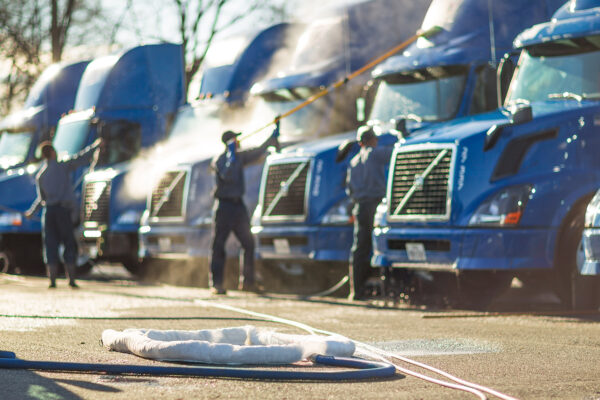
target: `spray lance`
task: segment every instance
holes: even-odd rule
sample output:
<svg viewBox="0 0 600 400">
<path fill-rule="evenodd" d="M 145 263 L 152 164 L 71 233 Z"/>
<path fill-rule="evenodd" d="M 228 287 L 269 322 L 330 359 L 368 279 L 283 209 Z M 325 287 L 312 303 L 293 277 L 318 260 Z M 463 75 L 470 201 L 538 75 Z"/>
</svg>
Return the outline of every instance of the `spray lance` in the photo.
<svg viewBox="0 0 600 400">
<path fill-rule="evenodd" d="M 419 30 L 412 36 L 403 42 L 387 51 L 369 62 L 360 68 L 308 98 L 303 102 L 284 113 L 278 116 L 263 126 L 251 132 L 241 135 L 239 139 L 241 141 L 249 138 L 269 127 L 274 124 L 277 126 L 282 119 L 287 117 L 313 103 L 317 100 L 342 86 L 388 58 L 396 54 L 404 49 L 414 42 L 420 37 L 428 38 L 440 32 L 442 28 L 438 26 L 434 26 L 426 30 Z"/>
</svg>

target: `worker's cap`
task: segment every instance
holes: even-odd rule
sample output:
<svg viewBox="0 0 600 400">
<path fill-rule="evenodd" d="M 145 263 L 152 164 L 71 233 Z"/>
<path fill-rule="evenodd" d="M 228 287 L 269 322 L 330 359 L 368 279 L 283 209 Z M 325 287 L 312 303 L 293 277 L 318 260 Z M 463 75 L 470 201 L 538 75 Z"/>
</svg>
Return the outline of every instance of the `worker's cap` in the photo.
<svg viewBox="0 0 600 400">
<path fill-rule="evenodd" d="M 372 139 L 377 137 L 372 127 L 368 126 L 365 125 L 360 127 L 357 132 L 357 140 L 362 143 L 365 143 Z"/>
<path fill-rule="evenodd" d="M 229 130 L 227 131 L 225 131 L 222 135 L 222 141 L 223 143 L 227 143 L 231 140 L 236 138 L 242 134 L 240 132 L 236 132 Z"/>
</svg>

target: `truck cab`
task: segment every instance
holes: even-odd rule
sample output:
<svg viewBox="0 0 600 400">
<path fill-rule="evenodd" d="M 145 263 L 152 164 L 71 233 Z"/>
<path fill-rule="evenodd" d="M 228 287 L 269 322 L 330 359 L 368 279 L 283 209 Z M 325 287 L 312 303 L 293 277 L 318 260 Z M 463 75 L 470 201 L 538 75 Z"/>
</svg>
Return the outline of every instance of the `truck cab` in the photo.
<svg viewBox="0 0 600 400">
<path fill-rule="evenodd" d="M 518 277 L 527 286 L 547 281 L 567 307 L 580 307 L 582 294 L 577 266 L 586 206 L 597 188 L 600 176 L 599 164 L 593 150 L 598 146 L 596 114 L 599 106 L 597 65 L 600 49 L 596 44 L 599 33 L 599 3 L 591 1 L 570 1 L 559 9 L 550 21 L 533 26 L 517 36 L 513 45 L 522 51 L 502 108 L 488 113 L 465 117 L 431 127 L 397 145 L 391 160 L 387 194 L 375 217 L 373 265 L 384 269 L 388 276 L 410 291 L 427 283 L 438 293 L 453 288 L 448 295 L 464 305 L 483 307 L 510 286 L 513 277 Z"/>
<path fill-rule="evenodd" d="M 52 139 L 58 120 L 73 107 L 78 86 L 88 61 L 54 64 L 45 69 L 29 92 L 22 109 L 7 116 L 0 121 L 0 204 L 4 207 L 0 207 L 0 272 L 40 272 L 44 270 L 41 258 L 41 242 L 38 234 L 41 229 L 40 220 L 27 220 L 21 214 L 28 209 L 36 195 L 35 188 L 35 175 L 39 168 L 38 158 L 35 152 L 40 142 Z M 33 247 L 40 251 L 31 251 Z"/>
<path fill-rule="evenodd" d="M 137 228 L 145 202 L 129 194 L 123 184 L 125 174 L 132 160 L 141 152 L 151 147 L 164 137 L 170 126 L 177 110 L 184 102 L 183 53 L 180 45 L 164 43 L 134 47 L 115 54 L 96 59 L 87 67 L 77 94 L 74 111 L 60 120 L 54 142 L 56 146 L 68 148 L 68 152 L 79 150 L 99 137 L 104 139 L 104 148 L 96 162 L 86 171 L 79 171 L 78 175 L 84 174 L 81 192 L 81 221 L 82 255 L 92 260 L 105 260 L 135 265 L 137 261 Z"/>
<path fill-rule="evenodd" d="M 504 54 L 512 49 L 512 41 L 519 32 L 533 23 L 546 20 L 559 5 L 557 1 L 524 1 L 496 4 L 489 11 L 488 4 L 477 1 L 433 0 L 421 25 L 421 32 L 436 32 L 420 37 L 399 55 L 390 58 L 375 68 L 364 96 L 372 105 L 367 123 L 380 134 L 379 145 L 389 145 L 419 135 L 421 129 L 451 120 L 496 109 L 498 105 L 497 80 L 497 67 Z M 258 252 L 263 262 L 277 266 L 282 280 L 289 280 L 296 276 L 310 275 L 314 281 L 323 276 L 323 286 L 332 285 L 348 273 L 348 262 L 353 235 L 353 225 L 350 201 L 345 191 L 345 177 L 350 159 L 358 150 L 358 146 L 341 162 L 335 158 L 338 147 L 345 141 L 355 139 L 356 133 L 352 132 L 321 140 L 309 142 L 267 158 L 267 171 L 283 168 L 294 171 L 292 167 L 303 165 L 304 171 L 292 183 L 286 174 L 282 179 L 279 175 L 265 176 L 261 190 L 261 214 L 256 212 L 252 227 L 258 238 Z M 509 81 L 512 69 L 506 67 L 502 79 L 503 83 Z M 285 180 L 287 190 L 282 196 L 276 196 Z M 506 58 L 507 65 L 517 57 Z M 501 98 L 506 91 L 504 86 L 500 93 Z"/>
<path fill-rule="evenodd" d="M 220 136 L 227 129 L 238 131 L 248 128 L 250 117 L 258 106 L 256 99 L 250 96 L 250 88 L 257 81 L 272 72 L 273 64 L 285 61 L 289 55 L 289 47 L 300 24 L 280 23 L 254 33 L 231 37 L 213 43 L 211 51 L 217 54 L 226 51 L 230 56 L 225 58 L 208 55 L 207 62 L 209 66 L 202 73 L 199 97 L 180 109 L 168 137 L 161 145 L 161 151 L 155 155 L 162 159 L 161 165 L 152 172 L 153 179 L 150 187 L 146 190 L 147 200 L 139 231 L 139 257 L 147 262 L 147 266 L 160 273 L 165 264 L 177 264 L 185 260 L 193 264 L 196 276 L 205 267 L 209 254 L 212 218 L 214 177 L 210 168 L 211 158 L 225 150 Z M 260 162 L 245 169 L 246 184 L 245 205 L 255 207 L 262 166 Z M 234 254 L 239 251 L 237 243 L 230 241 L 227 249 Z M 274 114 L 259 114 L 263 119 L 274 118 Z M 264 140 L 266 136 L 262 133 L 255 140 Z M 143 275 L 148 271 L 138 270 L 138 274 Z M 180 269 L 181 279 L 185 279 Z"/>
</svg>

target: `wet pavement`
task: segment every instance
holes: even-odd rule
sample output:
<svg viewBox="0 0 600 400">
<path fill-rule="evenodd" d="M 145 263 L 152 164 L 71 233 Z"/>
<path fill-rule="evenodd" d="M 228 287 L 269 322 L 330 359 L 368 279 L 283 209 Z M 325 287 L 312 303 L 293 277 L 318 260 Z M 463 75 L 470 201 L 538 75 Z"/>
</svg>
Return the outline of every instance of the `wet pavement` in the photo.
<svg viewBox="0 0 600 400">
<path fill-rule="evenodd" d="M 389 304 L 379 301 L 354 303 L 331 297 L 302 300 L 289 295 L 267 294 L 261 295 L 231 291 L 226 296 L 212 297 L 206 289 L 135 282 L 123 269 L 112 266 L 95 267 L 90 279 L 80 281 L 80 290 L 69 289 L 65 280 L 59 280 L 57 289 L 48 289 L 45 278 L 8 275 L 0 275 L 0 351 L 12 351 L 21 359 L 51 361 L 147 365 L 173 365 L 107 350 L 99 342 L 103 330 L 135 328 L 194 330 L 249 325 L 273 328 L 280 332 L 306 334 L 301 329 L 267 320 L 263 314 L 300 322 L 321 330 L 337 333 L 388 352 L 439 368 L 463 379 L 489 387 L 516 398 L 529 399 L 600 399 L 600 313 L 591 310 L 575 314 L 564 312 L 552 294 L 540 293 L 529 296 L 522 289 L 514 288 L 495 303 L 489 312 L 436 309 Z M 198 377 L 175 377 L 36 371 L 0 369 L 2 399 L 185 399 L 189 398 L 274 399 L 391 399 L 477 399 L 474 395 L 442 387 L 402 373 L 393 378 L 353 382 L 284 382 Z M 299 365 L 271 367 L 276 370 L 313 368 L 303 363 Z M 422 369 L 402 361 L 401 367 L 424 373 Z"/>
</svg>

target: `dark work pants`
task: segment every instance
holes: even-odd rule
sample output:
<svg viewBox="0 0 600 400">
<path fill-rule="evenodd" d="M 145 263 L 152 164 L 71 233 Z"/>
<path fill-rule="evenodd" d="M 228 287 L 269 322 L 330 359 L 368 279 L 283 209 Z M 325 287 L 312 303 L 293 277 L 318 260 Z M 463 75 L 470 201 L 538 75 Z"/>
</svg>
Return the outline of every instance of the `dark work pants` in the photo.
<svg viewBox="0 0 600 400">
<path fill-rule="evenodd" d="M 380 198 L 374 198 L 356 202 L 353 208 L 354 224 L 354 232 L 353 245 L 351 251 L 351 256 L 349 272 L 350 273 L 351 295 L 358 297 L 362 297 L 366 281 L 370 273 L 372 250 L 373 249 L 372 242 L 373 220 L 377 207 L 381 200 Z"/>
<path fill-rule="evenodd" d="M 49 279 L 53 280 L 56 278 L 57 270 L 60 261 L 59 250 L 60 244 L 64 245 L 63 259 L 69 279 L 72 281 L 75 279 L 74 272 L 74 266 L 76 262 L 78 251 L 77 243 L 73 231 L 73 224 L 71 218 L 71 211 L 69 208 L 57 205 L 52 205 L 44 207 L 42 218 L 42 230 L 44 253 L 44 260 L 48 268 Z"/>
<path fill-rule="evenodd" d="M 222 288 L 224 279 L 224 270 L 226 258 L 225 245 L 229 235 L 232 231 L 243 248 L 243 265 L 239 266 L 242 277 L 241 283 L 248 285 L 254 284 L 254 254 L 255 248 L 254 239 L 250 230 L 250 222 L 247 210 L 243 202 L 239 200 L 220 199 L 216 201 L 215 210 L 213 217 L 213 228 L 212 249 L 210 267 L 211 276 L 210 280 L 212 287 Z"/>
</svg>

